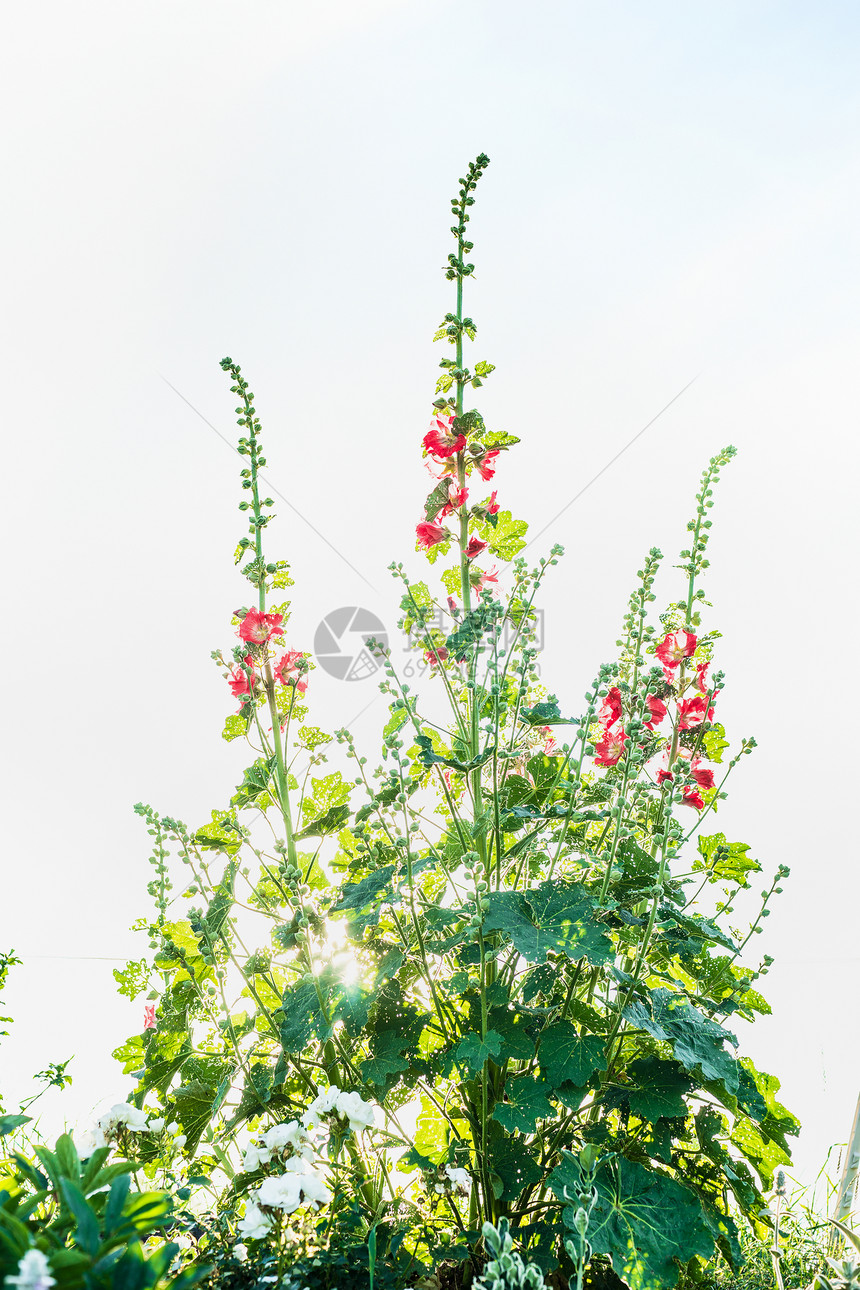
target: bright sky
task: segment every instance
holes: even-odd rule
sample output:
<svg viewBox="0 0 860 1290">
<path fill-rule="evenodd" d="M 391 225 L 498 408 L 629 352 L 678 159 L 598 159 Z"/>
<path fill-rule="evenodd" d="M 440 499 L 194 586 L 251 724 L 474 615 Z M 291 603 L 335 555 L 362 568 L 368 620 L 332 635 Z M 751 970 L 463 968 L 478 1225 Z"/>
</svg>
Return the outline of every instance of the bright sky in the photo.
<svg viewBox="0 0 860 1290">
<path fill-rule="evenodd" d="M 129 925 L 147 910 L 147 836 L 130 807 L 140 798 L 195 825 L 230 798 L 242 754 L 218 738 L 228 703 L 209 651 L 230 645 L 229 612 L 245 596 L 230 559 L 239 534 L 237 460 L 204 420 L 231 436 L 234 402 L 217 360 L 230 353 L 252 379 L 280 504 L 271 554 L 290 558 L 296 580 L 291 646 L 310 649 L 319 619 L 342 604 L 367 607 L 394 629 L 397 595 L 385 567 L 395 557 L 420 570 L 411 539 L 426 489 L 419 448 L 439 356 L 429 339 L 451 296 L 439 270 L 448 251 L 449 199 L 466 162 L 482 149 L 492 158 L 472 224 L 478 273 L 466 303 L 480 330 L 475 356 L 498 364 L 481 404 L 489 422 L 524 439 L 497 475 L 501 501 L 541 529 L 694 377 L 694 384 L 543 534 L 534 551 L 560 540 L 569 552 L 546 590 L 545 679 L 572 711 L 612 644 L 644 550 L 679 550 L 701 467 L 727 441 L 740 449 L 717 494 L 710 588 L 729 683 L 720 708 L 732 739 L 754 733 L 760 749 L 741 766 L 719 827 L 793 874 L 758 946 L 777 957 L 766 990 L 775 1012 L 744 1039 L 755 1060 L 782 1079 L 785 1101 L 804 1120 L 797 1173 L 811 1181 L 831 1143 L 847 1137 L 857 1095 L 857 864 L 849 700 L 855 672 L 857 409 L 860 11 L 852 3 L 580 3 L 569 0 L 341 0 L 309 5 L 290 0 L 154 0 L 142 7 L 93 0 L 8 7 L 0 63 L 3 174 L 6 596 L 4 874 L 0 945 L 23 956 L 6 995 L 15 1025 L 0 1054 L 7 1103 L 32 1090 L 31 1072 L 73 1053 L 74 1088 L 46 1103 L 45 1131 L 127 1091 L 109 1050 L 141 1025 L 141 1007 L 115 995 L 111 961 L 145 952 Z M 311 684 L 316 724 L 352 726 L 371 760 L 383 712 L 374 681 L 339 682 L 317 670 Z M 668 559 L 660 598 L 675 597 Z"/>
</svg>

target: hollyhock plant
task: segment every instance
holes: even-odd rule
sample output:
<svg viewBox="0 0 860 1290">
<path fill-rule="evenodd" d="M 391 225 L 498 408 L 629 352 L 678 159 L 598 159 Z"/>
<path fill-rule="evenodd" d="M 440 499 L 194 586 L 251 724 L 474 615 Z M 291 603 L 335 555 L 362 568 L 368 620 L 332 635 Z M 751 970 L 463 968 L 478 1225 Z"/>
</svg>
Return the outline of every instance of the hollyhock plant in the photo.
<svg viewBox="0 0 860 1290">
<path fill-rule="evenodd" d="M 232 669 L 229 679 L 229 685 L 233 696 L 239 698 L 253 694 L 255 681 L 252 656 L 248 653 L 243 660 L 244 666 Z"/>
<path fill-rule="evenodd" d="M 248 526 L 239 548 L 255 596 L 227 668 L 254 658 L 254 682 L 224 726 L 224 739 L 246 741 L 245 771 L 223 806 L 193 827 L 139 805 L 153 841 L 148 989 L 159 995 L 159 1027 L 133 1036 L 119 1052 L 137 1110 L 173 1120 L 211 1188 L 193 1213 L 212 1212 L 213 1248 L 255 1241 L 248 1271 L 320 1290 L 337 1283 L 397 1290 L 432 1282 L 456 1290 L 479 1282 L 502 1219 L 545 1276 L 564 1290 L 573 1250 L 602 1261 L 591 1273 L 640 1290 L 671 1290 L 681 1273 L 692 1285 L 715 1249 L 736 1260 L 739 1224 L 759 1225 L 763 1198 L 797 1123 L 776 1099 L 778 1082 L 737 1055 L 737 1020 L 754 1021 L 768 964 L 730 918 L 734 896 L 762 866 L 730 834 L 724 811 L 729 777 L 755 741 L 734 742 L 716 718 L 706 675 L 720 634 L 703 620 L 710 609 L 703 590 L 715 484 L 735 450 L 715 454 L 702 474 L 674 598 L 655 610 L 662 555 L 655 547 L 641 561 L 612 659 L 597 666 L 579 702 L 569 665 L 555 694 L 541 674 L 539 592 L 564 551 L 527 552 L 527 526 L 496 500 L 474 501 L 476 477 L 493 478 L 519 440 L 469 404 L 495 368 L 469 356 L 478 330 L 462 304 L 472 273 L 470 229 L 475 190 L 489 162 L 482 154 L 465 172 L 452 204 L 454 244 L 445 271 L 452 297 L 434 337 L 443 344 L 429 431 L 415 430 L 414 449 L 433 475 L 410 566 L 392 564 L 409 651 L 403 663 L 394 632 L 375 655 L 377 687 L 387 703 L 379 757 L 371 759 L 348 726 L 332 736 L 310 724 L 303 691 L 307 654 L 266 645 L 285 631 L 289 606 L 271 603 L 290 575 L 263 551 L 272 502 L 260 499 L 260 423 L 239 365 L 223 360 L 237 398 Z M 140 1135 L 146 1168 L 172 1135 Z M 753 928 L 788 874 L 778 867 Z M 659 474 L 639 495 L 663 506 Z M 574 573 L 567 599 L 582 601 Z"/>
</svg>

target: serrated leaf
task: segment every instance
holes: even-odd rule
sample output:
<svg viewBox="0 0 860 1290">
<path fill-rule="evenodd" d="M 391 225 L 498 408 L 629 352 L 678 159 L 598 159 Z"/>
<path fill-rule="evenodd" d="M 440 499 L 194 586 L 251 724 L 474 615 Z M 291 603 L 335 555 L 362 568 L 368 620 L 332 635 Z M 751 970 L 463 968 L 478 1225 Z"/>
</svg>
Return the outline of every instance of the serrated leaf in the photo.
<svg viewBox="0 0 860 1290">
<path fill-rule="evenodd" d="M 702 746 L 708 759 L 718 764 L 722 763 L 722 754 L 729 746 L 729 742 L 725 737 L 725 728 L 719 723 L 714 723 L 711 727 L 702 737 Z"/>
<path fill-rule="evenodd" d="M 506 933 L 522 956 L 530 963 L 543 963 L 549 951 L 561 952 L 574 961 L 585 958 L 594 965 L 610 962 L 615 955 L 612 943 L 595 917 L 593 900 L 579 884 L 553 881 L 541 884 L 526 893 L 503 891 L 488 894 L 489 911 L 484 922 L 485 931 L 500 931 Z"/>
<path fill-rule="evenodd" d="M 699 1011 L 683 996 L 664 988 L 648 991 L 648 1001 L 634 1000 L 624 1009 L 624 1017 L 632 1025 L 671 1045 L 674 1057 L 689 1071 L 701 1073 L 704 1079 L 721 1081 L 730 1092 L 736 1092 L 739 1084 L 739 1066 L 737 1060 L 723 1048 L 726 1041 L 737 1043 L 735 1036 Z"/>
<path fill-rule="evenodd" d="M 502 1046 L 502 1038 L 496 1031 L 489 1029 L 484 1037 L 475 1033 L 466 1034 L 459 1042 L 455 1050 L 455 1059 L 466 1063 L 472 1073 L 478 1073 L 487 1061 L 498 1057 Z"/>
<path fill-rule="evenodd" d="M 605 1037 L 591 1035 L 582 1036 L 570 1021 L 563 1019 L 548 1026 L 541 1033 L 538 1053 L 540 1065 L 552 1089 L 568 1083 L 582 1089 L 597 1070 L 606 1070 Z"/>
<path fill-rule="evenodd" d="M 728 843 L 724 834 L 718 833 L 707 837 L 698 837 L 698 849 L 702 858 L 694 860 L 693 867 L 694 871 L 710 870 L 715 880 L 734 885 L 749 886 L 748 877 L 750 873 L 760 872 L 763 866 L 755 859 L 748 855 L 749 845 L 744 843 Z"/>
<path fill-rule="evenodd" d="M 684 1099 L 694 1086 L 693 1080 L 678 1063 L 651 1056 L 631 1062 L 626 1071 L 630 1082 L 609 1089 L 602 1100 L 606 1106 L 617 1106 L 626 1103 L 633 1114 L 653 1124 L 662 1118 L 672 1118 L 686 1116 L 687 1108 Z"/>
<path fill-rule="evenodd" d="M 633 1290 L 666 1290 L 677 1283 L 681 1265 L 696 1256 L 706 1259 L 713 1255 L 714 1243 L 697 1196 L 673 1179 L 621 1157 L 614 1159 L 598 1171 L 596 1180 L 597 1200 L 589 1218 L 587 1238 L 594 1252 L 610 1256 L 614 1271 Z M 564 1151 L 562 1163 L 550 1174 L 549 1183 L 555 1195 L 566 1202 L 561 1216 L 568 1227 L 574 1228 L 576 1186 L 579 1178 L 578 1164 L 572 1154 Z"/>
<path fill-rule="evenodd" d="M 544 1119 L 553 1114 L 553 1108 L 547 1095 L 551 1090 L 549 1083 L 544 1079 L 525 1077 L 508 1081 L 506 1088 L 508 1101 L 494 1105 L 493 1116 L 508 1133 L 517 1130 L 523 1133 L 531 1133 L 539 1120 Z"/>
<path fill-rule="evenodd" d="M 561 724 L 580 724 L 580 718 L 566 718 L 562 716 L 557 703 L 542 702 L 529 707 L 520 708 L 519 718 L 530 726 L 537 726 Z"/>
</svg>

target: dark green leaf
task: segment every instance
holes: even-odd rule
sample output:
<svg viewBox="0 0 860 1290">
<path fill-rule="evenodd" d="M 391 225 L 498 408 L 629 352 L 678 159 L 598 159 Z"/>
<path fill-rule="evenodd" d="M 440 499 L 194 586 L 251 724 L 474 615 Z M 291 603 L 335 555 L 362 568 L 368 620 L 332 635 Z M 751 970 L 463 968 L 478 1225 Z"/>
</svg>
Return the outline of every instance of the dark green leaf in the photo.
<svg viewBox="0 0 860 1290">
<path fill-rule="evenodd" d="M 714 1242 L 697 1196 L 671 1178 L 623 1158 L 616 1158 L 598 1171 L 596 1182 L 598 1198 L 589 1220 L 588 1239 L 595 1253 L 609 1255 L 614 1270 L 632 1290 L 666 1290 L 677 1283 L 680 1266 L 696 1255 L 706 1259 L 713 1254 Z M 563 1221 L 573 1229 L 576 1206 L 575 1189 L 579 1171 L 576 1161 L 568 1152 L 563 1152 L 564 1159 L 549 1177 L 550 1186 L 557 1197 L 568 1202 L 562 1212 Z"/>
<path fill-rule="evenodd" d="M 593 1072 L 606 1069 L 605 1038 L 593 1035 L 581 1036 L 572 1023 L 566 1020 L 560 1020 L 545 1028 L 540 1035 L 539 1059 L 541 1069 L 545 1074 L 549 1085 L 555 1089 L 568 1082 L 579 1088 L 585 1087 Z"/>
<path fill-rule="evenodd" d="M 573 961 L 585 958 L 594 965 L 609 962 L 614 956 L 614 947 L 595 915 L 593 901 L 579 884 L 552 881 L 541 884 L 527 893 L 505 891 L 488 893 L 489 911 L 484 923 L 485 931 L 505 931 L 521 955 L 530 963 L 543 963 L 549 950 L 562 952 Z"/>
</svg>

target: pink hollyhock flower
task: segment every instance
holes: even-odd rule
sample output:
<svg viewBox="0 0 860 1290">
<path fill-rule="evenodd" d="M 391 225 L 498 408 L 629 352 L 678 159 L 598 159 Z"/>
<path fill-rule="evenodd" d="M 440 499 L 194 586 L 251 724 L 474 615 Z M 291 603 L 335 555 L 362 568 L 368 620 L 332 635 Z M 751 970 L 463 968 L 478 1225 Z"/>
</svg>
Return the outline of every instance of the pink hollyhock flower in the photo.
<svg viewBox="0 0 860 1290">
<path fill-rule="evenodd" d="M 474 536 L 469 539 L 465 552 L 467 559 L 471 559 L 475 558 L 479 555 L 487 548 L 488 544 L 486 541 L 482 540 Z"/>
<path fill-rule="evenodd" d="M 697 810 L 703 809 L 704 805 L 704 800 L 698 790 L 698 789 L 688 786 L 683 789 L 682 798 L 682 804 L 693 807 Z"/>
<path fill-rule="evenodd" d="M 613 731 L 607 728 L 603 732 L 604 736 L 603 740 L 595 745 L 595 764 L 604 767 L 611 767 L 616 765 L 624 754 L 624 746 L 629 738 L 623 729 Z"/>
<path fill-rule="evenodd" d="M 468 490 L 465 488 L 458 488 L 456 481 L 451 479 L 448 486 L 448 500 L 442 507 L 438 513 L 437 520 L 445 519 L 464 504 L 468 496 Z"/>
<path fill-rule="evenodd" d="M 246 614 L 239 628 L 239 635 L 241 639 L 258 644 L 263 644 L 269 641 L 275 635 L 283 635 L 283 614 L 267 614 L 251 608 Z"/>
<path fill-rule="evenodd" d="M 657 772 L 657 785 L 661 786 L 667 782 L 674 782 L 674 775 L 670 770 L 661 768 Z"/>
<path fill-rule="evenodd" d="M 689 699 L 683 700 L 678 706 L 678 730 L 689 730 L 701 725 L 703 721 L 713 719 L 713 707 L 707 710 L 706 699 L 699 694 Z"/>
<path fill-rule="evenodd" d="M 546 756 L 553 757 L 562 754 L 562 749 L 556 740 L 551 726 L 545 726 L 540 728 L 540 732 L 544 737 L 544 742 L 543 751 Z"/>
<path fill-rule="evenodd" d="M 714 789 L 715 785 L 714 769 L 700 766 L 701 759 L 695 758 L 692 763 L 692 767 L 691 771 L 693 778 L 699 787 L 706 790 Z"/>
<path fill-rule="evenodd" d="M 474 567 L 470 572 L 470 580 L 477 591 L 483 590 L 484 586 L 491 583 L 498 584 L 498 570 L 495 565 L 491 571 L 483 571 Z"/>
<path fill-rule="evenodd" d="M 144 1005 L 144 1030 L 156 1028 L 156 1005 L 153 1003 Z"/>
<path fill-rule="evenodd" d="M 233 698 L 252 694 L 255 679 L 252 663 L 252 657 L 249 653 L 244 660 L 251 670 L 250 676 L 240 667 L 233 668 L 228 682 Z"/>
<path fill-rule="evenodd" d="M 646 697 L 646 705 L 650 714 L 650 720 L 646 723 L 646 727 L 653 730 L 654 726 L 660 724 L 667 714 L 668 709 L 665 703 L 656 696 L 650 695 Z"/>
<path fill-rule="evenodd" d="M 453 417 L 437 417 L 431 421 L 429 430 L 425 435 L 422 442 L 425 450 L 429 455 L 444 459 L 456 454 L 466 447 L 466 437 L 461 434 L 455 436 L 452 429 Z"/>
<path fill-rule="evenodd" d="M 497 490 L 493 490 L 487 506 L 487 510 L 489 514 L 497 514 L 500 508 L 497 499 Z"/>
<path fill-rule="evenodd" d="M 419 549 L 427 550 L 451 537 L 450 532 L 443 526 L 431 521 L 421 521 L 416 527 L 416 532 Z"/>
<path fill-rule="evenodd" d="M 307 688 L 308 682 L 303 670 L 300 666 L 300 662 L 304 657 L 303 652 L 296 650 L 289 650 L 281 658 L 273 668 L 274 677 L 279 683 L 285 686 L 294 686 L 299 693 L 304 694 Z"/>
<path fill-rule="evenodd" d="M 710 665 L 706 660 L 698 664 L 694 681 L 694 685 L 702 694 L 706 694 L 710 688 L 707 679 L 707 672 Z"/>
<path fill-rule="evenodd" d="M 613 686 L 609 690 L 598 713 L 598 720 L 608 730 L 622 715 L 622 703 L 620 691 L 617 686 Z"/>
<path fill-rule="evenodd" d="M 487 451 L 479 458 L 475 459 L 474 463 L 482 478 L 486 481 L 490 480 L 494 476 L 496 467 L 494 463 L 499 454 L 499 449 Z"/>
<path fill-rule="evenodd" d="M 448 649 L 444 646 L 440 646 L 433 650 L 428 650 L 424 652 L 424 657 L 430 666 L 438 666 L 448 658 Z"/>
<path fill-rule="evenodd" d="M 655 648 L 655 656 L 668 668 L 676 668 L 685 658 L 689 658 L 695 650 L 697 642 L 697 638 L 694 634 L 683 631 L 669 633 L 661 643 Z"/>
</svg>

